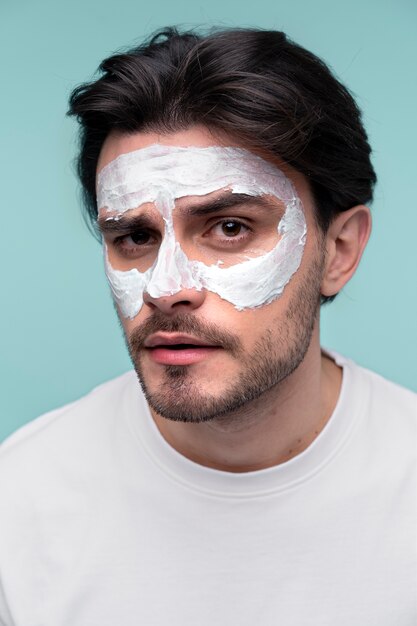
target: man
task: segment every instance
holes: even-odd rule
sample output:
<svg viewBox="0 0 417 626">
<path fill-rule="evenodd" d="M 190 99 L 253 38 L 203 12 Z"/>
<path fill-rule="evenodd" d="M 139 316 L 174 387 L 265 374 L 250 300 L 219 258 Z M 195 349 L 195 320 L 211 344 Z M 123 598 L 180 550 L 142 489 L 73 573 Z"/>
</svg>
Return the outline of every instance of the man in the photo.
<svg viewBox="0 0 417 626">
<path fill-rule="evenodd" d="M 371 230 L 369 204 L 375 179 L 366 135 L 354 99 L 320 60 L 276 31 L 226 30 L 203 37 L 168 29 L 143 46 L 103 61 L 101 78 L 74 91 L 69 111 L 82 123 L 79 172 L 90 217 L 102 236 L 106 271 L 135 370 L 101 386 L 82 399 L 38 419 L 7 440 L 1 454 L 0 623 L 10 626 L 213 624 L 410 626 L 416 620 L 415 497 L 415 395 L 339 356 L 319 349 L 319 303 L 334 298 L 355 272 Z"/>
</svg>

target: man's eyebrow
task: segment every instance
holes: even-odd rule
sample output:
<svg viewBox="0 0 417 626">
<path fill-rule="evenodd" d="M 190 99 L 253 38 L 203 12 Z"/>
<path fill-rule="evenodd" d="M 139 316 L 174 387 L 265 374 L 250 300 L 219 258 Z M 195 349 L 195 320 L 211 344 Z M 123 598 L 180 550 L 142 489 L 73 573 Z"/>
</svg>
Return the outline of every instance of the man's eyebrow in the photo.
<svg viewBox="0 0 417 626">
<path fill-rule="evenodd" d="M 96 224 L 101 234 L 112 233 L 125 233 L 130 232 L 133 230 L 150 229 L 151 228 L 155 229 L 155 221 L 146 214 L 130 216 L 128 215 L 123 215 L 115 217 L 107 217 L 104 215 L 98 217 Z"/>
<path fill-rule="evenodd" d="M 264 196 L 254 196 L 242 193 L 234 193 L 230 192 L 219 197 L 213 200 L 209 200 L 201 205 L 193 205 L 177 209 L 182 213 L 189 216 L 203 216 L 238 206 L 252 205 L 258 208 L 270 210 L 277 208 L 277 204 L 272 200 Z"/>
<path fill-rule="evenodd" d="M 177 208 L 178 212 L 186 216 L 204 216 L 215 213 L 235 207 L 249 205 L 269 211 L 277 208 L 276 202 L 264 196 L 254 196 L 247 194 L 230 192 L 214 199 L 198 205 L 191 205 Z M 97 220 L 97 227 L 101 234 L 113 234 L 118 233 L 122 234 L 136 230 L 155 228 L 155 220 L 145 213 L 137 216 L 124 215 L 113 217 L 99 216 Z"/>
</svg>

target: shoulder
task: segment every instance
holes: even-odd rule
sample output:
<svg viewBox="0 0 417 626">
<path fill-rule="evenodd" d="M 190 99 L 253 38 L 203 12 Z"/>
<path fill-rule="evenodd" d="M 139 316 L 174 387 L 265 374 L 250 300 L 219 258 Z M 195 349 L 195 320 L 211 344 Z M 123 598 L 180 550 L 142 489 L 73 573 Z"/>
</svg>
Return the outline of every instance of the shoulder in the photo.
<svg viewBox="0 0 417 626">
<path fill-rule="evenodd" d="M 375 372 L 349 361 L 350 367 L 354 370 L 355 378 L 359 391 L 362 384 L 369 389 L 369 410 L 379 415 L 381 419 L 395 417 L 398 423 L 413 425 L 415 426 L 417 422 L 417 394 L 414 392 L 382 376 Z"/>
<path fill-rule="evenodd" d="M 368 420 L 375 433 L 379 434 L 376 440 L 385 445 L 386 455 L 394 457 L 400 462 L 405 462 L 407 458 L 414 463 L 416 459 L 417 425 L 417 394 L 395 383 L 372 371 L 358 367 L 358 371 L 368 382 L 370 391 L 369 398 Z"/>
<path fill-rule="evenodd" d="M 55 454 L 64 456 L 82 451 L 84 441 L 87 445 L 93 439 L 97 439 L 110 429 L 112 424 L 120 410 L 126 388 L 137 382 L 133 371 L 122 375 L 95 388 L 85 396 L 71 403 L 42 415 L 20 428 L 7 438 L 0 446 L 0 487 L 1 477 L 22 469 L 35 471 L 38 466 Z"/>
<path fill-rule="evenodd" d="M 400 471 L 412 470 L 416 461 L 417 421 L 417 394 L 352 361 L 340 355 L 330 352 L 337 363 L 342 366 L 349 380 L 345 393 L 343 411 L 348 413 L 353 406 L 360 414 L 359 422 L 362 426 L 362 435 L 367 447 L 368 461 L 372 458 L 382 456 L 386 466 L 396 467 Z"/>
<path fill-rule="evenodd" d="M 389 413 L 394 410 L 400 419 L 407 420 L 411 420 L 412 423 L 417 421 L 417 394 L 414 392 L 374 372 L 335 352 L 325 350 L 335 361 L 340 366 L 349 371 L 351 380 L 351 393 L 364 393 L 368 392 L 371 404 L 369 408 L 377 410 L 382 413 Z"/>
</svg>

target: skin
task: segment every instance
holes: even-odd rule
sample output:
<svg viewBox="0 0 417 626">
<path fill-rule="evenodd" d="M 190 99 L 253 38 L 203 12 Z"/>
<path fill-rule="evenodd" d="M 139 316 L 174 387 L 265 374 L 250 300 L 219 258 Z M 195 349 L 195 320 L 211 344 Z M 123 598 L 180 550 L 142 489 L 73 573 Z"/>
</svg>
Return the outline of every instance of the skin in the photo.
<svg viewBox="0 0 417 626">
<path fill-rule="evenodd" d="M 319 309 L 317 305 L 313 328 L 305 356 L 297 368 L 272 388 L 234 412 L 202 423 L 189 423 L 167 419 L 151 408 L 152 416 L 162 435 L 179 453 L 202 465 L 224 471 L 243 472 L 263 469 L 283 463 L 298 455 L 310 445 L 325 426 L 337 403 L 342 380 L 342 372 L 332 359 L 321 351 L 319 332 Z M 358 205 L 336 216 L 323 239 L 314 217 L 314 203 L 307 179 L 289 166 L 268 155 L 257 153 L 279 167 L 292 181 L 303 204 L 308 232 L 303 258 L 299 269 L 284 289 L 282 296 L 271 303 L 257 308 L 240 311 L 214 293 L 207 291 L 183 290 L 173 296 L 154 298 L 145 293 L 143 307 L 133 321 L 120 317 L 127 340 L 132 333 L 156 314 L 171 319 L 181 315 L 190 315 L 197 321 L 211 324 L 240 338 L 245 357 L 249 359 L 258 340 L 267 333 L 271 341 L 278 340 L 285 319 L 289 348 L 295 340 L 298 326 L 288 316 L 289 309 L 310 279 L 312 268 L 322 261 L 317 295 L 332 295 L 340 291 L 355 272 L 370 234 L 371 220 L 369 207 Z M 161 135 L 154 132 L 127 134 L 111 133 L 104 143 L 98 163 L 97 172 L 119 155 L 157 143 L 175 146 L 233 146 L 250 148 L 223 134 L 213 133 L 201 125 L 183 131 Z M 189 376 L 201 391 L 219 397 L 226 389 L 227 382 L 239 376 L 241 363 L 226 350 L 216 350 L 200 362 L 188 366 Z M 150 391 L 157 394 L 166 380 L 165 366 L 154 362 L 143 350 L 141 356 L 141 373 Z M 186 217 L 179 212 L 173 217 L 176 236 L 185 252 L 191 254 Z M 118 258 L 111 239 L 106 233 L 106 240 L 112 265 L 118 269 L 128 269 Z M 185 207 L 202 199 L 181 198 L 175 206 Z"/>
</svg>

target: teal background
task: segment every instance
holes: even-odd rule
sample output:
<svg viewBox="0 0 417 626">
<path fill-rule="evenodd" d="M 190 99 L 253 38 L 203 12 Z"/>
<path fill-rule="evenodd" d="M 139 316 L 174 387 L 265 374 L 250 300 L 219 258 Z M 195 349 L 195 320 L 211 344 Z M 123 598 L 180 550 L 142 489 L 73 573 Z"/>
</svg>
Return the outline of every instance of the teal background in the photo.
<svg viewBox="0 0 417 626">
<path fill-rule="evenodd" d="M 260 0 L 249 4 L 234 0 L 191 1 L 75 0 L 0 0 L 1 95 L 0 102 L 1 148 L 0 152 L 2 233 L 0 251 L 1 258 L 0 439 L 39 414 L 80 397 L 95 385 L 129 369 L 130 365 L 103 274 L 100 248 L 88 232 L 81 217 L 78 187 L 72 164 L 76 147 L 76 124 L 65 117 L 69 92 L 77 84 L 91 78 L 101 59 L 120 48 L 134 43 L 164 25 L 253 26 L 279 29 L 326 60 L 345 84 L 357 95 L 374 150 L 374 163 L 379 179 L 373 206 L 374 232 L 357 275 L 335 302 L 323 311 L 322 332 L 324 345 L 337 350 L 401 384 L 417 390 L 416 372 L 417 266 L 416 242 L 417 224 L 416 199 L 416 123 L 417 4 L 412 0 L 352 0 L 343 3 L 336 0 Z"/>
</svg>

